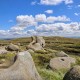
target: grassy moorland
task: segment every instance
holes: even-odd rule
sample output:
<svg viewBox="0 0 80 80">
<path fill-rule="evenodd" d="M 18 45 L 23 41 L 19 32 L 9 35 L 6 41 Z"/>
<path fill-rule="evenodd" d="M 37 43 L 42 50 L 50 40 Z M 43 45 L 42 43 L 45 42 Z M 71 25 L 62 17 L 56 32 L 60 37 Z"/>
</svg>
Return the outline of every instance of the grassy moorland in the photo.
<svg viewBox="0 0 80 80">
<path fill-rule="evenodd" d="M 45 48 L 48 48 L 56 50 L 61 50 L 65 51 L 65 52 L 70 54 L 74 54 L 78 55 L 80 52 L 80 39 L 67 38 L 61 37 L 44 37 L 45 41 L 46 41 L 46 45 Z M 31 41 L 31 38 L 17 38 L 19 39 L 7 40 L 0 40 L 0 45 L 6 45 L 10 43 L 11 42 L 15 44 L 19 43 L 23 46 L 24 46 L 28 45 Z"/>
<path fill-rule="evenodd" d="M 49 68 L 47 67 L 51 58 L 54 58 L 56 53 L 60 51 L 63 51 L 72 57 L 76 58 L 76 60 L 77 60 L 75 65 L 80 65 L 80 55 L 79 57 L 80 53 L 80 39 L 65 38 L 63 37 L 44 37 L 44 38 L 46 42 L 45 51 L 41 50 L 35 51 L 36 52 L 31 52 L 31 54 L 32 56 L 38 71 L 42 77 L 43 79 L 44 80 L 62 80 L 64 75 L 65 74 L 67 70 L 53 71 Z M 10 43 L 18 44 L 18 43 L 22 44 L 20 46 L 21 50 L 26 50 L 26 46 L 31 42 L 31 38 L 27 37 L 29 38 L 21 38 L 10 40 L 0 40 L 0 46 L 5 46 L 9 44 Z M 12 60 L 10 59 L 14 57 L 14 55 L 9 53 L 10 54 L 5 55 L 7 54 L 3 55 L 0 55 L 0 59 L 6 58 L 4 59 L 8 60 Z"/>
</svg>

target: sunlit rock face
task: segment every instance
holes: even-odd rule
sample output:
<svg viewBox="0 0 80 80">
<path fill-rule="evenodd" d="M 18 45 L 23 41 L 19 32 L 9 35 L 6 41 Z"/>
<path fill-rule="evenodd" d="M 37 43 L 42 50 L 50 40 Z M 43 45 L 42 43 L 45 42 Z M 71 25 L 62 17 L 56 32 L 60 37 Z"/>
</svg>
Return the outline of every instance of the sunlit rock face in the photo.
<svg viewBox="0 0 80 80">
<path fill-rule="evenodd" d="M 45 44 L 45 39 L 44 41 L 43 37 L 36 36 L 32 36 L 32 41 L 27 47 L 27 49 L 31 49 L 35 51 L 36 50 L 42 50 L 44 48 Z"/>
<path fill-rule="evenodd" d="M 50 60 L 50 64 L 49 64 L 53 71 L 54 70 L 66 69 L 70 69 L 71 68 L 71 64 L 75 64 L 76 62 L 75 58 L 69 57 L 55 57 L 57 58 L 53 58 Z"/>
<path fill-rule="evenodd" d="M 42 80 L 38 73 L 36 69 L 32 58 L 29 52 L 26 51 L 18 53 L 16 57 L 15 56 L 15 61 L 13 65 L 10 67 L 5 69 L 1 69 L 0 72 L 0 80 Z"/>
</svg>

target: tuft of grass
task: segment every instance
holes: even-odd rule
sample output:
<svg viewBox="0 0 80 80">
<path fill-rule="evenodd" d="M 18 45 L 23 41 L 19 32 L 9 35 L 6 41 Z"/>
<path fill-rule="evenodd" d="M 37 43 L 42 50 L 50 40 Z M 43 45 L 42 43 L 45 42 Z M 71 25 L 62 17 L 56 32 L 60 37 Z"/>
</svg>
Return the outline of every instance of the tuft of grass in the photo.
<svg viewBox="0 0 80 80">
<path fill-rule="evenodd" d="M 0 54 L 0 60 L 3 59 L 11 60 L 15 55 L 14 53 L 12 54 L 13 53 L 8 53 L 6 54 Z"/>
<path fill-rule="evenodd" d="M 46 54 L 48 54 L 48 51 L 44 50 L 36 50 L 35 53 Z"/>
<path fill-rule="evenodd" d="M 43 68 L 38 67 L 37 69 L 39 73 L 43 79 L 44 80 L 63 80 L 63 79 L 65 72 L 61 71 L 54 71 L 54 72 L 51 70 L 50 70 Z"/>
<path fill-rule="evenodd" d="M 69 55 L 72 57 L 76 59 L 76 64 L 74 65 L 80 65 L 80 56 L 76 55 Z"/>
<path fill-rule="evenodd" d="M 51 58 L 54 58 L 55 56 L 55 52 L 57 52 L 53 50 L 53 51 L 44 50 L 46 51 L 42 50 L 38 50 L 33 53 L 31 53 L 31 54 L 36 65 L 37 67 L 38 65 L 41 66 L 46 67 L 49 63 Z"/>
</svg>

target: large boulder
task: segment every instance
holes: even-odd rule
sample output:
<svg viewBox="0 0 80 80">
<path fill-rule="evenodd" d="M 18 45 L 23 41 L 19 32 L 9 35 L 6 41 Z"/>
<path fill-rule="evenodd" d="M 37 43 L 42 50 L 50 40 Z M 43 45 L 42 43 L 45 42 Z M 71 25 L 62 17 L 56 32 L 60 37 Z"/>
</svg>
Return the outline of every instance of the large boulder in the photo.
<svg viewBox="0 0 80 80">
<path fill-rule="evenodd" d="M 42 50 L 45 45 L 45 42 L 43 38 L 41 37 L 40 37 L 36 36 L 38 37 L 32 36 L 32 41 L 27 47 L 27 49 L 31 49 L 35 51 L 38 50 Z"/>
<path fill-rule="evenodd" d="M 29 52 L 25 51 L 23 52 L 21 52 L 16 55 L 18 56 L 15 56 L 15 63 L 10 67 L 6 69 L 1 69 L 0 72 L 0 80 L 42 80 L 37 71 L 35 67 L 35 65 L 31 56 Z"/>
<path fill-rule="evenodd" d="M 80 66 L 75 66 L 71 68 L 65 75 L 63 79 L 64 80 L 80 80 Z"/>
<path fill-rule="evenodd" d="M 68 56 L 65 52 L 61 51 L 55 54 L 57 57 L 68 57 Z"/>
<path fill-rule="evenodd" d="M 0 49 L 0 54 L 7 54 L 8 52 L 8 51 L 4 49 Z"/>
<path fill-rule="evenodd" d="M 53 69 L 51 70 L 55 70 L 66 69 L 68 69 L 72 66 L 70 65 L 73 64 L 77 61 L 73 58 L 71 57 L 56 57 L 58 58 L 54 58 L 50 60 L 50 67 Z"/>
<path fill-rule="evenodd" d="M 4 48 L 7 50 L 10 51 L 19 51 L 19 49 L 20 51 L 19 46 L 15 45 L 11 43 L 9 43 L 11 44 Z"/>
</svg>

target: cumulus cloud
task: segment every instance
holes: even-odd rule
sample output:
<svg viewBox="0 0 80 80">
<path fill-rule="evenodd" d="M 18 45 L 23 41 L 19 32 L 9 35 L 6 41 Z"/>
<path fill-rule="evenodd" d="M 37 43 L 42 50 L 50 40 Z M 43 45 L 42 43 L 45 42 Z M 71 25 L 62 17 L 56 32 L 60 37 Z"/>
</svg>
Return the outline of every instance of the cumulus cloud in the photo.
<svg viewBox="0 0 80 80">
<path fill-rule="evenodd" d="M 4 30 L 0 30 L 0 35 L 6 35 L 6 31 Z"/>
<path fill-rule="evenodd" d="M 25 36 L 38 35 L 47 36 L 51 36 L 56 35 L 54 36 L 59 35 L 63 35 L 63 32 L 65 36 L 71 34 L 71 35 L 75 33 L 76 33 L 76 36 L 79 32 L 80 34 L 80 23 L 76 22 L 72 22 L 71 21 L 70 18 L 69 18 L 66 16 L 65 15 L 61 16 L 48 16 L 48 17 L 44 14 L 38 14 L 34 16 L 30 15 L 20 15 L 16 17 L 17 24 L 13 26 L 8 30 L 0 30 L 0 36 L 3 36 L 4 34 L 4 37 L 11 37 L 9 38 L 14 37 L 21 37 Z M 70 21 L 71 22 L 69 22 L 66 21 Z M 67 23 L 66 23 L 64 22 L 68 22 Z"/>
<path fill-rule="evenodd" d="M 70 17 L 69 19 L 68 17 L 64 15 L 62 16 L 56 16 L 58 17 L 53 16 L 47 17 L 47 22 L 50 23 L 51 22 L 52 23 L 56 21 L 67 22 L 65 21 L 70 21 Z"/>
<path fill-rule="evenodd" d="M 36 23 L 37 22 L 46 22 L 46 15 L 44 14 L 39 14 L 35 16 Z"/>
<path fill-rule="evenodd" d="M 52 14 L 53 12 L 53 10 L 46 10 L 45 13 Z"/>
<path fill-rule="evenodd" d="M 60 31 L 68 32 L 79 31 L 80 29 L 80 23 L 74 22 L 69 23 L 65 24 L 67 23 L 61 23 L 47 24 L 42 24 L 37 27 L 36 28 L 37 31 L 40 32 L 50 32 L 57 31 L 55 32 Z"/>
<path fill-rule="evenodd" d="M 24 27 L 29 26 L 34 26 L 38 23 L 36 23 L 34 18 L 31 14 L 30 16 L 26 15 L 19 15 L 19 17 L 18 15 L 16 19 L 19 25 L 20 26 Z"/>
<path fill-rule="evenodd" d="M 65 4 L 69 4 L 73 3 L 73 0 L 40 0 L 40 4 L 47 5 L 57 5 L 64 2 Z"/>
<path fill-rule="evenodd" d="M 56 16 L 50 16 L 48 17 L 44 14 L 39 14 L 35 16 L 36 23 L 37 22 L 41 22 L 52 23 L 57 21 L 60 22 L 65 22 L 70 21 L 70 17 L 69 19 L 68 17 L 64 15 L 55 17 Z"/>
</svg>

